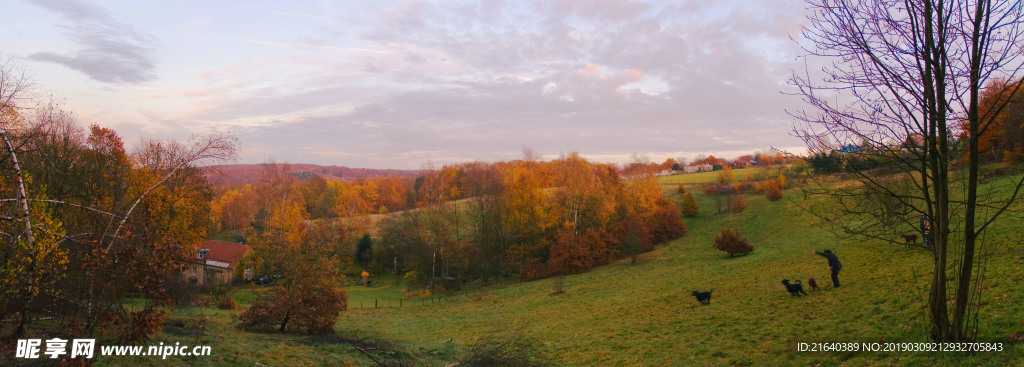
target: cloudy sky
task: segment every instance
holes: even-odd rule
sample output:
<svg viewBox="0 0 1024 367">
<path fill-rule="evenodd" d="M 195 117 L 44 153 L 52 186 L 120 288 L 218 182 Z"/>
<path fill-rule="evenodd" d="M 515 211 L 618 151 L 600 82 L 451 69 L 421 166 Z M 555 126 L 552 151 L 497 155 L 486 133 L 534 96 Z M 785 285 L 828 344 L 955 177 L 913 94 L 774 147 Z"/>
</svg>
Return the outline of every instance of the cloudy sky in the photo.
<svg viewBox="0 0 1024 367">
<path fill-rule="evenodd" d="M 799 98 L 782 94 L 800 53 L 789 37 L 798 37 L 804 9 L 801 0 L 641 1 L 595 0 L 423 1 L 180 1 L 166 2 L 63 0 L 6 1 L 0 16 L 0 52 L 18 59 L 44 91 L 61 97 L 82 123 L 114 127 L 129 143 L 145 135 L 178 139 L 217 130 L 232 132 L 243 142 L 239 163 L 275 161 L 377 168 L 419 168 L 428 161 L 438 164 L 471 160 L 515 160 L 525 145 L 548 158 L 573 151 L 597 161 L 622 163 L 637 153 L 654 161 L 709 153 L 730 158 L 772 147 L 799 151 L 802 142 L 789 135 L 793 122 L 784 110 L 800 104 Z"/>
</svg>

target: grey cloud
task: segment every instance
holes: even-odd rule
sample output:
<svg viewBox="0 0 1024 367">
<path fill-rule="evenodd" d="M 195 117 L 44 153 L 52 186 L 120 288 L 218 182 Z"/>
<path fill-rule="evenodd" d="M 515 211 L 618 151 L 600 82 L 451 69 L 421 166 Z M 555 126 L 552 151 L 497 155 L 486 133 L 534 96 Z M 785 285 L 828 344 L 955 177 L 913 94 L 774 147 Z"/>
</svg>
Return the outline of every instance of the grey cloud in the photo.
<svg viewBox="0 0 1024 367">
<path fill-rule="evenodd" d="M 682 144 L 711 151 L 716 148 L 699 140 L 699 136 L 680 124 L 671 100 L 639 94 L 617 94 L 613 90 L 594 93 L 599 86 L 579 80 L 576 85 L 565 80 L 566 88 L 578 88 L 573 92 L 591 91 L 588 97 L 569 102 L 541 92 L 545 79 L 526 82 L 486 83 L 463 83 L 460 87 L 440 90 L 420 90 L 396 94 L 380 102 L 365 105 L 348 114 L 303 119 L 292 123 L 242 129 L 243 140 L 294 148 L 288 160 L 300 161 L 304 157 L 314 157 L 323 151 L 343 151 L 351 154 L 343 164 L 358 165 L 364 160 L 389 158 L 393 162 L 417 152 L 430 151 L 439 156 L 491 159 L 513 159 L 523 145 L 529 145 L 541 151 L 553 153 L 579 150 L 584 153 L 627 152 L 642 149 L 673 151 Z M 631 102 L 646 106 L 633 111 L 621 106 Z M 421 162 L 406 162 L 406 168 L 414 168 Z"/>
<path fill-rule="evenodd" d="M 32 0 L 33 3 L 60 15 L 66 20 L 66 24 L 59 27 L 64 29 L 67 37 L 79 46 L 77 50 L 67 53 L 48 51 L 39 52 L 29 55 L 29 59 L 60 64 L 83 73 L 92 79 L 103 83 L 120 84 L 136 84 L 156 79 L 156 40 L 148 35 L 137 32 L 130 26 L 116 20 L 104 9 L 85 2 L 73 0 Z"/>
<path fill-rule="evenodd" d="M 769 147 L 799 145 L 790 135 L 790 120 L 783 109 L 788 101 L 779 93 L 789 67 L 766 55 L 754 39 L 784 40 L 794 12 L 787 7 L 780 14 L 764 15 L 764 11 L 733 11 L 702 20 L 698 2 L 658 7 L 619 1 L 582 2 L 567 0 L 558 2 L 483 2 L 477 6 L 456 6 L 451 3 L 403 2 L 380 13 L 362 35 L 362 41 L 394 51 L 385 55 L 358 55 L 344 78 L 318 78 L 294 83 L 306 89 L 249 91 L 221 101 L 209 101 L 203 116 L 228 122 L 233 117 L 257 117 L 319 109 L 285 121 L 270 121 L 259 127 L 237 127 L 240 137 L 250 145 L 280 152 L 283 161 L 417 169 L 425 158 L 481 159 L 488 160 L 515 159 L 524 144 L 550 156 L 576 149 L 583 154 L 628 155 L 632 152 L 692 152 L 753 151 Z M 637 89 L 660 83 L 657 93 L 642 93 Z M 330 110 L 332 105 L 342 102 L 348 107 Z M 324 74 L 341 75 L 338 70 L 324 70 Z"/>
</svg>

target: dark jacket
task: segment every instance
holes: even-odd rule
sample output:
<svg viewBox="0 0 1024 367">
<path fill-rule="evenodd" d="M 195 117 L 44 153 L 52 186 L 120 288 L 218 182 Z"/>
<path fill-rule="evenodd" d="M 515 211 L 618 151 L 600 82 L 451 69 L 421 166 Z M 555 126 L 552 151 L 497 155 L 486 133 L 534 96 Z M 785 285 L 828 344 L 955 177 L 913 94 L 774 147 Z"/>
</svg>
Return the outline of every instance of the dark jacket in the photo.
<svg viewBox="0 0 1024 367">
<path fill-rule="evenodd" d="M 842 265 L 835 253 L 830 251 L 824 252 L 819 252 L 815 251 L 815 254 L 826 257 L 828 262 L 829 266 L 837 272 L 842 269 Z"/>
</svg>

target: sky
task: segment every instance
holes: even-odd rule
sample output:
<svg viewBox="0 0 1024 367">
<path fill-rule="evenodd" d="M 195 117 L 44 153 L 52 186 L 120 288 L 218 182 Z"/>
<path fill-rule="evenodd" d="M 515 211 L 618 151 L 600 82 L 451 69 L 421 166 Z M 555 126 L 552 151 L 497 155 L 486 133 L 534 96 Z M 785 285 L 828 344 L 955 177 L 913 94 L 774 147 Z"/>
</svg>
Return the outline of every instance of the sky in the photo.
<svg viewBox="0 0 1024 367">
<path fill-rule="evenodd" d="M 130 144 L 145 136 L 176 140 L 217 131 L 235 134 L 242 144 L 237 163 L 287 162 L 372 168 L 420 169 L 428 162 L 437 165 L 477 160 L 493 162 L 520 158 L 525 146 L 549 159 L 575 151 L 592 161 L 622 163 L 639 156 L 658 163 L 670 157 L 688 159 L 707 154 L 728 158 L 772 148 L 798 152 L 805 148 L 791 133 L 794 119 L 785 112 L 802 104 L 786 83 L 793 70 L 801 68 L 797 44 L 805 6 L 801 0 L 643 1 L 593 0 L 429 1 L 172 1 L 15 0 L 0 11 L 0 54 L 15 58 L 32 77 L 38 90 L 57 96 L 83 125 L 96 124 L 114 129 Z"/>
</svg>

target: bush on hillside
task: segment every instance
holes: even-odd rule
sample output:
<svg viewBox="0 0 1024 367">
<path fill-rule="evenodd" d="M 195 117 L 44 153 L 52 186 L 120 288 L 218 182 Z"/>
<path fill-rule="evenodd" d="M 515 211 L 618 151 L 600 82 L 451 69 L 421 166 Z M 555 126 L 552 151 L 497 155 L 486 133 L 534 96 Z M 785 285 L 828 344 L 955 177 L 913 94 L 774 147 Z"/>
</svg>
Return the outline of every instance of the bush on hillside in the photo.
<svg viewBox="0 0 1024 367">
<path fill-rule="evenodd" d="M 721 229 L 721 234 L 713 242 L 715 248 L 728 253 L 731 257 L 737 254 L 744 254 L 752 252 L 755 248 L 751 245 L 736 232 L 725 229 Z"/>
<path fill-rule="evenodd" d="M 478 338 L 468 349 L 457 365 L 465 367 L 501 366 L 516 367 L 540 367 L 552 365 L 545 357 L 546 353 L 542 343 L 535 339 L 524 336 L 521 332 L 515 332 L 510 334 L 502 335 L 495 333 L 487 333 Z"/>
<path fill-rule="evenodd" d="M 746 202 L 744 196 L 741 194 L 737 194 L 732 200 L 731 204 L 731 208 L 733 211 L 738 213 L 744 211 L 746 208 Z"/>
<path fill-rule="evenodd" d="M 229 310 L 234 310 L 239 308 L 237 303 L 231 296 L 222 297 L 218 302 L 216 306 L 220 309 Z"/>
<path fill-rule="evenodd" d="M 764 191 L 767 197 L 771 201 L 776 201 L 780 200 L 783 196 L 781 187 L 778 181 L 772 179 L 768 179 L 765 186 Z"/>
<path fill-rule="evenodd" d="M 292 284 L 292 289 L 277 287 L 259 295 L 250 307 L 237 316 L 238 328 L 245 330 L 268 331 L 275 329 L 281 332 L 298 332 L 314 334 L 333 332 L 335 323 L 342 310 L 346 308 L 346 292 L 336 285 L 312 284 Z"/>
<path fill-rule="evenodd" d="M 691 192 L 687 192 L 684 196 L 681 205 L 681 211 L 683 216 L 688 217 L 696 217 L 699 212 L 699 207 Z"/>
</svg>

